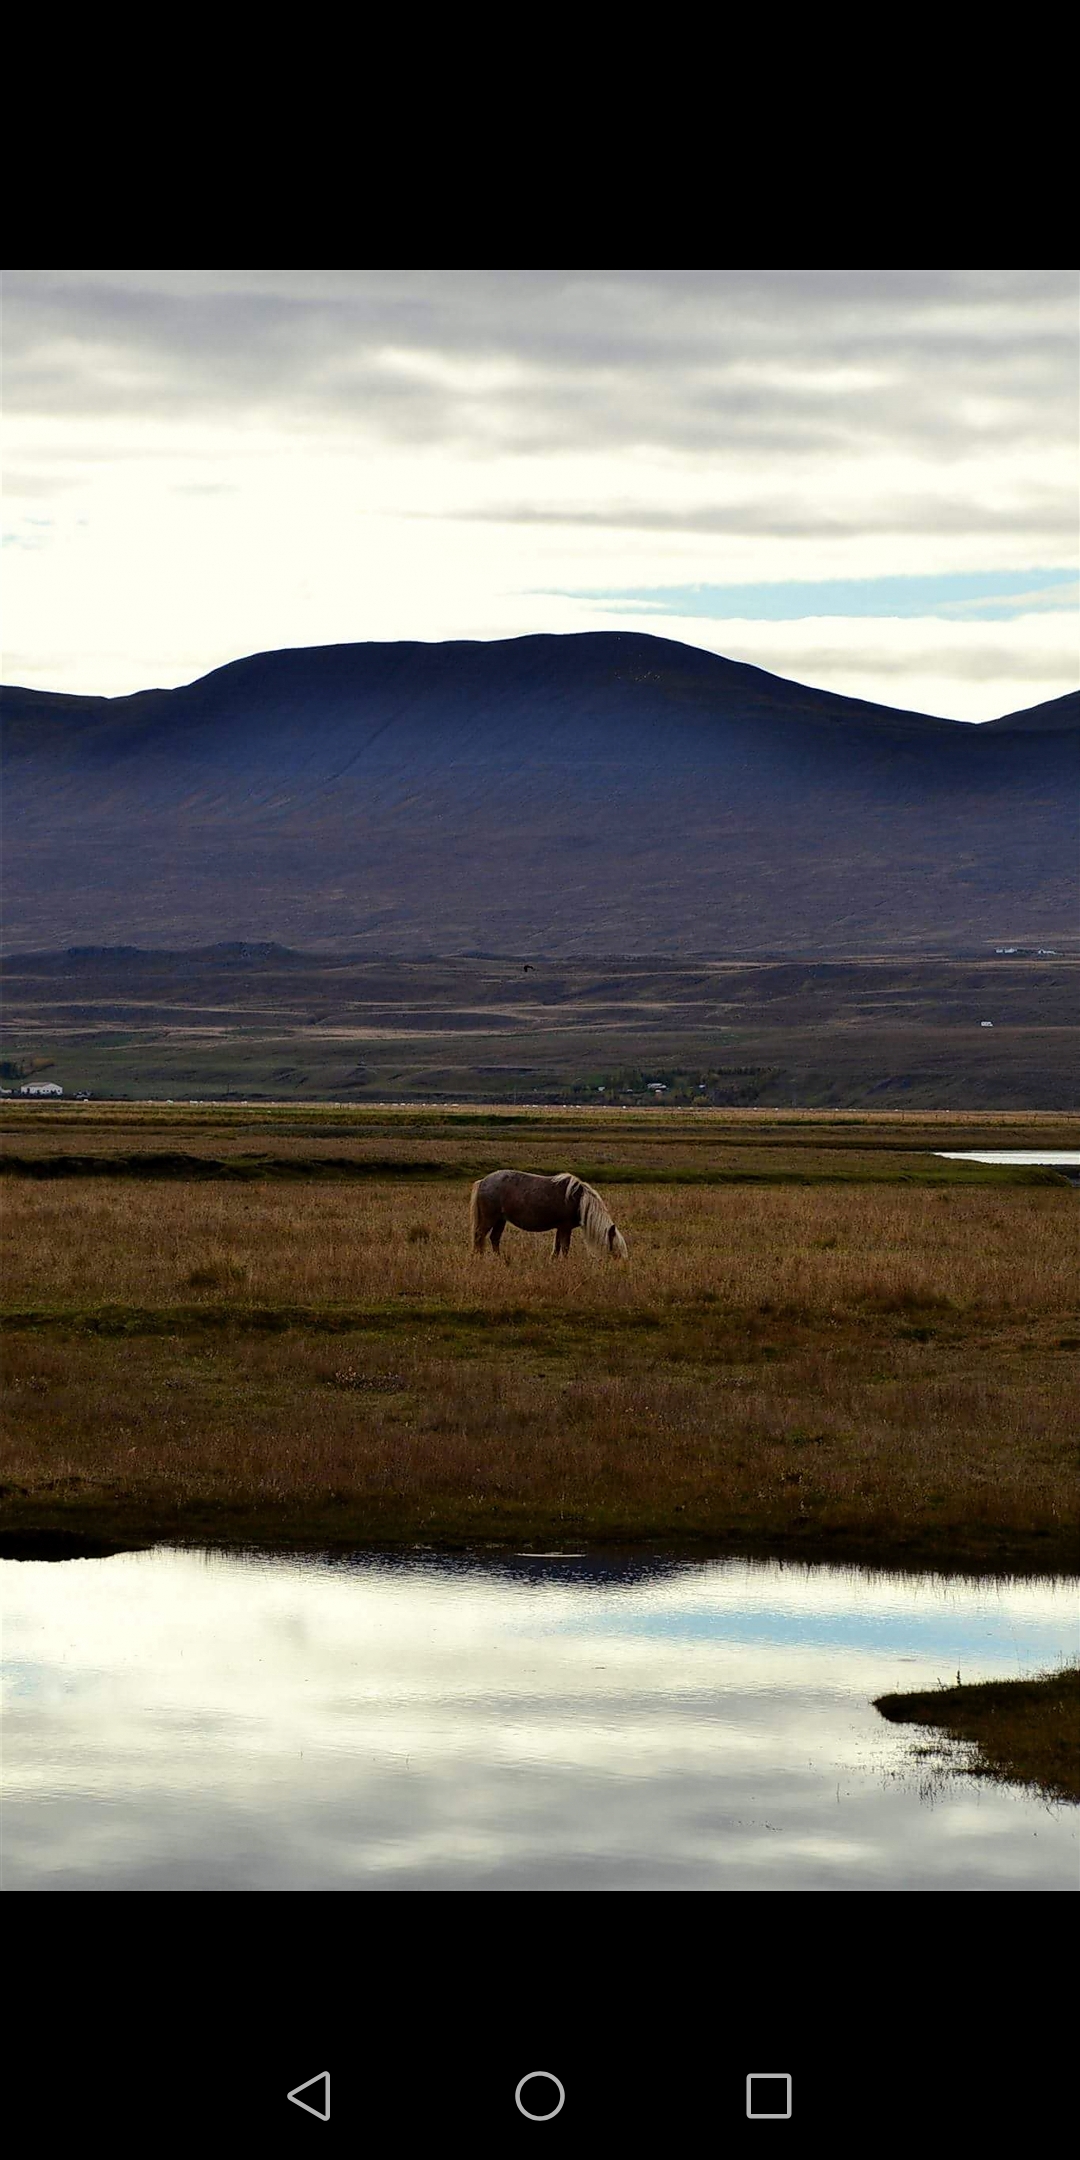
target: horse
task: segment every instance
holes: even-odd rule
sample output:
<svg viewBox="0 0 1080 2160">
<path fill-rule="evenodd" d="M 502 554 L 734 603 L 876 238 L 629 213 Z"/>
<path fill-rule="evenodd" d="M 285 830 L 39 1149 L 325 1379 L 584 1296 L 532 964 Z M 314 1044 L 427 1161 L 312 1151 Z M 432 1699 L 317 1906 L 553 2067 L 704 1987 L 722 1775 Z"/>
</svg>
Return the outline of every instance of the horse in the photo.
<svg viewBox="0 0 1080 2160">
<path fill-rule="evenodd" d="M 506 1223 L 530 1232 L 555 1231 L 552 1258 L 567 1254 L 574 1229 L 580 1227 L 587 1244 L 596 1252 L 618 1260 L 628 1258 L 626 1243 L 596 1190 L 570 1172 L 549 1176 L 501 1169 L 474 1183 L 470 1198 L 470 1221 L 474 1253 L 482 1250 L 488 1237 L 496 1254 Z"/>
</svg>

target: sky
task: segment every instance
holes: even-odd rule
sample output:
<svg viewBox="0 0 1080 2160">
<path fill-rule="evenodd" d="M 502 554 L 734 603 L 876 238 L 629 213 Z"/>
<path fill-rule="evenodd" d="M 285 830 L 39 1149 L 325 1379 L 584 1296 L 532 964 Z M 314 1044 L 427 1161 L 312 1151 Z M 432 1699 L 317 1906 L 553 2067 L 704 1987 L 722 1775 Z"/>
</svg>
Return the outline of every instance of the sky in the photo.
<svg viewBox="0 0 1080 2160">
<path fill-rule="evenodd" d="M 1077 685 L 1077 273 L 1057 270 L 212 270 L 18 270 L 4 274 L 4 681 L 106 696 L 186 682 L 252 651 L 347 641 L 481 639 L 616 628 L 646 630 L 851 696 L 974 722 L 1058 696 Z"/>
</svg>

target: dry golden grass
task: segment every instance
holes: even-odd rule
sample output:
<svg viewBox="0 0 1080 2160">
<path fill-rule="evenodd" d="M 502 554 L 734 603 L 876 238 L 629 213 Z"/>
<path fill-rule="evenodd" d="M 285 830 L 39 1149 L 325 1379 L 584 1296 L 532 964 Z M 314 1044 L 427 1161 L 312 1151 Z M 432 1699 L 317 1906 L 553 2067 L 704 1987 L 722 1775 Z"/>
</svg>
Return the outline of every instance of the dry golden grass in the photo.
<svg viewBox="0 0 1080 2160">
<path fill-rule="evenodd" d="M 239 1160 L 286 1164 L 296 1158 L 309 1165 L 439 1166 L 465 1177 L 500 1165 L 503 1153 L 518 1159 L 524 1152 L 516 1134 L 504 1138 L 444 1128 L 436 1131 L 391 1127 L 361 1134 L 347 1128 L 324 1132 L 303 1130 L 284 1133 L 258 1125 L 224 1130 L 143 1126 L 118 1133 L 102 1125 L 85 1129 L 7 1133 L 0 1144 L 3 1156 L 102 1157 L 107 1165 L 122 1152 L 129 1160 L 170 1153 L 229 1164 Z M 901 1154 L 924 1174 L 935 1167 L 911 1137 L 882 1132 L 877 1147 L 858 1146 L 850 1134 L 827 1132 L 794 1138 L 781 1130 L 739 1137 L 704 1130 L 704 1121 L 681 1129 L 673 1120 L 670 1132 L 558 1129 L 553 1124 L 530 1133 L 523 1149 L 530 1168 L 552 1171 L 583 1163 L 617 1178 L 621 1170 L 730 1177 L 889 1177 L 898 1167 L 889 1158 Z M 972 1144 L 994 1145 L 998 1136 L 977 1134 Z M 939 1164 L 938 1176 L 955 1175 Z"/>
<path fill-rule="evenodd" d="M 3 1480 L 10 1523 L 80 1523 L 120 1535 L 274 1536 L 297 1542 L 551 1534 L 681 1535 L 817 1550 L 837 1539 L 849 1553 L 940 1564 L 1068 1565 L 1075 1536 L 1075 1407 L 1066 1380 L 1080 1328 L 1073 1314 L 1078 1202 L 1066 1189 L 605 1187 L 633 1254 L 627 1267 L 595 1262 L 582 1248 L 553 1264 L 548 1240 L 507 1232 L 508 1264 L 467 1250 L 467 1189 L 442 1182 L 308 1186 L 153 1184 L 107 1179 L 53 1185 L 10 1180 L 4 1198 L 7 1305 L 25 1321 L 9 1338 Z"/>
<path fill-rule="evenodd" d="M 930 1169 L 934 1149 L 988 1146 L 1080 1147 L 1080 1117 L 1060 1112 L 885 1112 L 640 1109 L 484 1106 L 426 1108 L 386 1105 L 179 1106 L 92 1103 L 51 1107 L 6 1100 L 0 1108 L 0 1155 L 193 1153 L 228 1159 L 235 1156 L 337 1158 L 355 1161 L 437 1162 L 460 1170 L 497 1167 L 503 1158 L 541 1168 L 568 1164 L 704 1172 L 890 1174 L 890 1155 Z"/>
<path fill-rule="evenodd" d="M 1061 1529 L 1062 1478 L 1073 1447 L 1070 1409 L 1045 1371 L 987 1384 L 944 1366 L 932 1374 L 914 1345 L 893 1354 L 889 1372 L 861 1376 L 814 1352 L 792 1353 L 780 1366 L 728 1365 L 675 1376 L 623 1354 L 622 1369 L 591 1372 L 560 1348 L 519 1342 L 476 1357 L 440 1355 L 424 1347 L 422 1343 L 345 1337 L 319 1343 L 295 1331 L 268 1341 L 241 1337 L 202 1345 L 183 1338 L 52 1342 L 16 1338 L 8 1353 L 9 1426 L 3 1479 L 9 1491 L 104 1500 L 121 1492 L 162 1509 L 351 1507 L 421 1526 L 448 1511 L 457 1524 L 521 1512 L 637 1529 L 647 1520 L 700 1533 L 799 1526 L 897 1537 L 921 1525 L 937 1536 Z"/>
<path fill-rule="evenodd" d="M 826 1108 L 623 1106 L 577 1103 L 551 1104 L 463 1101 L 459 1103 L 377 1102 L 166 1102 L 28 1102 L 6 1097 L 0 1110 L 4 1131 L 36 1132 L 100 1124 L 127 1134 L 144 1127 L 211 1128 L 216 1132 L 241 1125 L 316 1127 L 348 1121 L 360 1132 L 374 1123 L 429 1130 L 434 1122 L 461 1125 L 505 1121 L 511 1124 L 573 1124 L 576 1129 L 613 1128 L 621 1130 L 728 1129 L 751 1133 L 776 1127 L 792 1130 L 836 1126 L 873 1135 L 893 1126 L 899 1131 L 977 1126 L 1005 1130 L 1067 1126 L 1075 1138 L 1079 1113 L 1049 1110 L 865 1109 Z"/>
<path fill-rule="evenodd" d="M 568 1264 L 552 1263 L 549 1239 L 507 1232 L 503 1260 L 475 1259 L 468 1248 L 466 1189 L 445 1182 L 298 1186 L 147 1183 L 98 1179 L 53 1184 L 11 1179 L 4 1192 L 4 1298 L 9 1307 L 120 1303 L 174 1305 L 227 1294 L 257 1302 L 364 1302 L 399 1297 L 600 1317 L 710 1301 L 723 1311 L 771 1309 L 773 1315 L 822 1323 L 860 1309 L 1036 1317 L 1067 1313 L 1075 1303 L 1078 1213 L 1074 1196 L 1060 1189 L 948 1190 L 881 1188 L 606 1187 L 605 1196 L 632 1249 L 628 1265 L 597 1264 L 576 1238 Z"/>
</svg>

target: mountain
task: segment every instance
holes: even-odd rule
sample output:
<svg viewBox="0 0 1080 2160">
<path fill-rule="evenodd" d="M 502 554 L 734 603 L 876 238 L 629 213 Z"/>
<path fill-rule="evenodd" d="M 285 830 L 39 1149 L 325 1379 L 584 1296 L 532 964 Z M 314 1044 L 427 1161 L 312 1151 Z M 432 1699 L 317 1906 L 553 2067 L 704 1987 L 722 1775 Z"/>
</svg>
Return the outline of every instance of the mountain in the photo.
<svg viewBox="0 0 1080 2160">
<path fill-rule="evenodd" d="M 343 645 L 263 653 L 221 668 L 189 686 L 102 700 L 13 688 L 4 691 L 6 941 L 20 951 L 90 944 L 176 947 L 230 940 L 403 956 L 481 952 L 581 955 L 915 953 L 1023 942 L 1060 945 L 1075 922 L 1075 809 L 1080 731 L 1066 699 L 980 727 L 845 699 L 667 640 L 629 633 L 589 633 L 481 643 Z"/>
<path fill-rule="evenodd" d="M 1037 732 L 1074 730 L 1080 727 L 1080 691 L 1074 691 L 1032 707 L 1001 717 L 986 724 L 991 730 Z"/>
</svg>

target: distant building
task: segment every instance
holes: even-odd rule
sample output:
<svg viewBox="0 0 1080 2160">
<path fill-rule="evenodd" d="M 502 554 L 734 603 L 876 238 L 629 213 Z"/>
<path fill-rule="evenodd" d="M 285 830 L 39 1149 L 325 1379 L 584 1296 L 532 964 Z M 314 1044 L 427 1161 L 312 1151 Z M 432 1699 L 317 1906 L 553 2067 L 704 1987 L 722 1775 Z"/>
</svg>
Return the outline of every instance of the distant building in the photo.
<svg viewBox="0 0 1080 2160">
<path fill-rule="evenodd" d="M 63 1086 L 57 1083 L 38 1082 L 25 1085 L 19 1089 L 20 1096 L 43 1097 L 41 1096 L 58 1097 L 63 1095 Z"/>
<path fill-rule="evenodd" d="M 1004 947 L 1002 948 L 995 948 L 995 955 L 999 956 L 1016 955 L 1019 949 L 1014 947 Z"/>
<path fill-rule="evenodd" d="M 985 1020 L 980 1023 L 981 1028 L 992 1028 L 994 1024 L 993 1021 Z"/>
<path fill-rule="evenodd" d="M 647 1086 L 650 1091 L 658 1094 L 663 1092 L 667 1092 L 667 1084 L 663 1083 L 648 1083 Z"/>
</svg>

